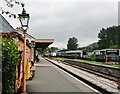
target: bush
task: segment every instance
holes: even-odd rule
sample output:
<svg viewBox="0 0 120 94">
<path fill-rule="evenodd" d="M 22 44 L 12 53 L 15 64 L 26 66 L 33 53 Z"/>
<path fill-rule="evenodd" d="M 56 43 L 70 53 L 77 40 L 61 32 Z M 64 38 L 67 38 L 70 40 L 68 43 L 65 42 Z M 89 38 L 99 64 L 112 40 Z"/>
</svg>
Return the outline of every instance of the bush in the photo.
<svg viewBox="0 0 120 94">
<path fill-rule="evenodd" d="M 74 54 L 73 57 L 73 59 L 77 59 L 77 54 Z"/>
<path fill-rule="evenodd" d="M 91 56 L 91 60 L 94 61 L 96 60 L 96 54 L 92 54 Z"/>
<path fill-rule="evenodd" d="M 19 53 L 18 48 L 16 44 L 15 43 L 14 38 L 12 38 L 4 36 L 3 38 L 2 36 L 2 80 L 3 78 L 2 83 L 2 94 L 14 94 L 15 77 L 16 71 L 16 66 L 20 61 L 20 51 Z"/>
</svg>

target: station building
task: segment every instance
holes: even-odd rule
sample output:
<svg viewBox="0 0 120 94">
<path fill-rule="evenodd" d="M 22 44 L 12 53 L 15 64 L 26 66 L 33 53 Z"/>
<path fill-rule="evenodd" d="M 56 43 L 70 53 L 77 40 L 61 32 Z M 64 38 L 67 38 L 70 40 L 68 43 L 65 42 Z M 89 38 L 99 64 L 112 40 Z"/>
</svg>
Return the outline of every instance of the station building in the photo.
<svg viewBox="0 0 120 94">
<path fill-rule="evenodd" d="M 19 82 L 23 80 L 21 80 L 22 78 L 22 71 L 23 53 L 24 49 L 23 51 L 24 45 L 24 41 L 23 30 L 20 28 L 18 28 L 14 29 L 6 19 L 0 14 L 0 34 L 4 34 L 15 37 L 17 42 L 18 50 L 20 50 L 22 52 L 21 55 L 21 61 L 19 66 L 16 66 L 16 70 L 20 72 L 16 74 L 16 79 L 17 77 L 16 82 L 18 84 L 15 84 L 15 91 L 17 91 L 17 90 L 21 85 L 20 86 L 21 82 Z M 45 50 L 48 46 L 54 42 L 54 40 L 52 39 L 36 39 L 32 36 L 28 34 L 27 33 L 26 44 L 26 56 L 27 62 L 31 61 L 35 62 L 36 52 L 37 48 L 42 48 L 40 49 Z M 0 87 L 2 86 L 1 83 L 3 81 L 0 81 Z M 34 46 L 31 44 L 34 43 Z M 0 49 L 2 49 L 1 46 Z M 1 58 L 0 60 L 2 60 Z M 1 93 L 1 89 L 0 91 Z"/>
</svg>

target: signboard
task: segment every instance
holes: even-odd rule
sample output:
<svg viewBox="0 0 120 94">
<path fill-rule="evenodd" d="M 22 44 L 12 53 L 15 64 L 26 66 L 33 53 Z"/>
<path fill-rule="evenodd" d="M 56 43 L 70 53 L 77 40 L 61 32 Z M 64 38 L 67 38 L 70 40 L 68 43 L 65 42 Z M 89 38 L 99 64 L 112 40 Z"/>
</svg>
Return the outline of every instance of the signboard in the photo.
<svg viewBox="0 0 120 94">
<path fill-rule="evenodd" d="M 106 50 L 106 55 L 119 55 L 119 50 Z"/>
</svg>

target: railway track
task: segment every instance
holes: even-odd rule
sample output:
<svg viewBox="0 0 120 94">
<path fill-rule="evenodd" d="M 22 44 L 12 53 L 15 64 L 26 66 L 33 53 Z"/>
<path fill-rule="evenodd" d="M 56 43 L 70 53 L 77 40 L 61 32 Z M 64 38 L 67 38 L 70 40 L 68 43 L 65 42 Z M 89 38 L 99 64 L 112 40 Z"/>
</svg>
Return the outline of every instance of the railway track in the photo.
<svg viewBox="0 0 120 94">
<path fill-rule="evenodd" d="M 113 77 L 115 78 L 112 78 L 112 81 L 109 81 L 111 77 L 109 77 L 105 76 L 105 74 L 101 76 L 101 73 L 94 72 L 86 69 L 84 68 L 79 67 L 81 66 L 69 64 L 68 62 L 64 62 L 58 61 L 60 63 L 70 66 L 74 67 L 74 68 L 88 72 L 91 74 L 94 74 L 98 76 L 93 76 L 95 75 L 92 76 L 88 74 L 83 73 L 85 72 L 80 72 L 80 75 L 82 75 L 82 77 L 70 71 L 66 68 L 61 66 L 60 65 L 55 63 L 50 60 L 49 60 L 51 63 L 62 69 L 75 77 L 80 80 L 84 82 L 97 90 L 104 94 L 118 94 L 116 91 L 117 87 L 116 80 L 118 78 Z M 108 78 L 106 80 L 101 77 Z M 111 89 L 112 90 L 113 88 L 113 91 L 108 91 Z M 90 82 L 89 79 L 92 79 Z M 109 88 L 109 90 L 106 89 Z M 77 73 L 77 70 L 76 71 Z M 95 82 L 96 81 L 98 82 Z"/>
<path fill-rule="evenodd" d="M 116 82 L 118 81 L 116 80 L 120 79 L 118 77 L 109 75 L 105 73 L 102 73 L 98 71 L 96 73 L 96 71 L 84 68 L 77 64 L 73 64 L 66 62 L 60 62 L 62 63 L 73 67 L 76 68 L 86 71 L 93 74 L 97 75 L 101 77 L 103 77 L 107 79 L 112 80 Z"/>
<path fill-rule="evenodd" d="M 120 74 L 119 76 L 120 72 L 120 68 L 113 68 L 104 66 L 91 64 L 83 62 L 74 61 L 70 60 L 59 60 L 55 59 L 53 60 L 59 61 L 60 61 L 60 62 L 73 67 L 83 70 L 96 75 L 103 77 L 107 79 L 112 80 L 116 82 L 118 81 L 119 78 L 120 80 Z"/>
</svg>

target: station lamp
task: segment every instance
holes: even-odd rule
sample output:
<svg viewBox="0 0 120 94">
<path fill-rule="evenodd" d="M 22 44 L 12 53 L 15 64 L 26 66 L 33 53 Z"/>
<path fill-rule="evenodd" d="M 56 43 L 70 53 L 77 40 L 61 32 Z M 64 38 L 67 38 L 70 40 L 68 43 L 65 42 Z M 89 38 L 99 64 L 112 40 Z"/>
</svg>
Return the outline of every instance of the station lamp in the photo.
<svg viewBox="0 0 120 94">
<path fill-rule="evenodd" d="M 23 78 L 22 89 L 22 93 L 25 94 L 26 94 L 26 60 L 27 62 L 26 57 L 26 33 L 28 28 L 29 18 L 30 18 L 29 13 L 28 15 L 23 7 L 23 9 L 22 14 L 18 14 L 21 25 L 23 30 L 24 38 L 24 49 L 23 53 L 24 51 L 23 57 L 23 61 L 22 65 L 23 69 Z"/>
<path fill-rule="evenodd" d="M 28 13 L 27 14 L 24 8 L 23 9 L 22 14 L 18 14 L 21 25 L 24 31 L 26 32 L 28 28 L 29 19 L 30 17 Z"/>
</svg>

